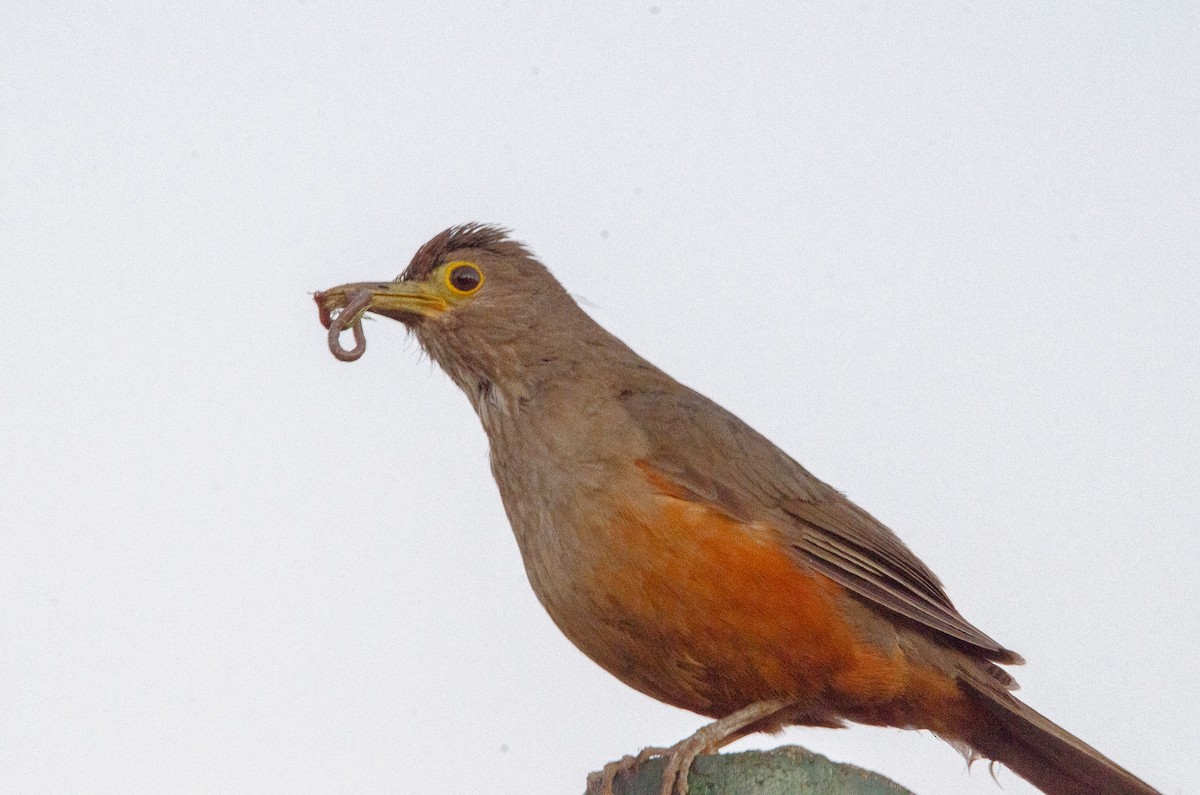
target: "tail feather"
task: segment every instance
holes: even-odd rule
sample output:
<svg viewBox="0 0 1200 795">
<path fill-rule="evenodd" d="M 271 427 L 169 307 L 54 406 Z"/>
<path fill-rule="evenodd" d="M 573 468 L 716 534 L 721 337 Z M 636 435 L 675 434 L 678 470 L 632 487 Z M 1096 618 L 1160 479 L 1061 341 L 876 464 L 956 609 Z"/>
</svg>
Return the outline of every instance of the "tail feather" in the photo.
<svg viewBox="0 0 1200 795">
<path fill-rule="evenodd" d="M 961 736 L 948 739 L 963 741 L 982 757 L 1000 762 L 1049 795 L 1159 795 L 1156 790 L 1094 749 L 1007 693 L 983 683 L 960 680 L 969 706 L 969 717 L 956 733 Z"/>
</svg>

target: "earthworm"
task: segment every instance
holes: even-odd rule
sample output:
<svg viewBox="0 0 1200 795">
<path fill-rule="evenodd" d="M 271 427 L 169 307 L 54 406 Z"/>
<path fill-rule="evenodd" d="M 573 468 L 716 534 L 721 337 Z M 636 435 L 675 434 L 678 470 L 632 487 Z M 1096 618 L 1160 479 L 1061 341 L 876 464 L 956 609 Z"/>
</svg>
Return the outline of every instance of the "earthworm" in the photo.
<svg viewBox="0 0 1200 795">
<path fill-rule="evenodd" d="M 371 293 L 366 290 L 357 290 L 347 294 L 347 303 L 336 315 L 331 317 L 327 309 L 321 304 L 321 321 L 329 329 L 328 342 L 331 353 L 341 361 L 355 361 L 363 355 L 366 346 L 364 333 L 362 327 L 362 316 L 371 303 Z M 356 345 L 350 349 L 343 348 L 340 341 L 340 335 L 347 327 L 347 321 L 349 321 Z"/>
</svg>

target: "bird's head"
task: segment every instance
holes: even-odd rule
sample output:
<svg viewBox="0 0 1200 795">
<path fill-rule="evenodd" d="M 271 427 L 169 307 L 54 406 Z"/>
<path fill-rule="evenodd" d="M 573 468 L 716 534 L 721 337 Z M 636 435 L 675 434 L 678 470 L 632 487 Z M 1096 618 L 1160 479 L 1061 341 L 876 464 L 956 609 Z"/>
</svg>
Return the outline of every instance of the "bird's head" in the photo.
<svg viewBox="0 0 1200 795">
<path fill-rule="evenodd" d="M 361 282 L 342 285 L 315 294 L 323 323 L 331 329 L 330 342 L 336 356 L 341 349 L 337 339 L 341 331 L 354 328 L 360 346 L 338 358 L 356 359 L 364 345 L 359 324 L 363 314 L 369 312 L 395 319 L 409 328 L 429 355 L 462 387 L 470 393 L 485 384 L 521 381 L 532 365 L 566 353 L 565 349 L 577 344 L 595 326 L 548 270 L 521 244 L 511 239 L 506 229 L 479 224 L 467 224 L 446 229 L 420 248 L 402 275 L 390 282 Z"/>
</svg>

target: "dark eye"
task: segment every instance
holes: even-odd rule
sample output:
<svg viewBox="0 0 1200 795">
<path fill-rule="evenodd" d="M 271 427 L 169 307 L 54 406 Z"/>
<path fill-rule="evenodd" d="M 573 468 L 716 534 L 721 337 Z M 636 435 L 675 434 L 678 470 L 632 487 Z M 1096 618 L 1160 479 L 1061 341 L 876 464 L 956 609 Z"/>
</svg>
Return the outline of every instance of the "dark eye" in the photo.
<svg viewBox="0 0 1200 795">
<path fill-rule="evenodd" d="M 457 263 L 450 266 L 447 271 L 446 280 L 451 289 L 460 294 L 468 294 L 477 290 L 483 282 L 483 276 L 479 268 L 470 263 Z"/>
</svg>

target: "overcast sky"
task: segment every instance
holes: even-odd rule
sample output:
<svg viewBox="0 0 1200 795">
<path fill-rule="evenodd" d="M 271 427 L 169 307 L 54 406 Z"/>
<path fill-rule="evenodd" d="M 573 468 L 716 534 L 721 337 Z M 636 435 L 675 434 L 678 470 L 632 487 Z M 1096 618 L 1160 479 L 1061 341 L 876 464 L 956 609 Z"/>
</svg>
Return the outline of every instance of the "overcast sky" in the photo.
<svg viewBox="0 0 1200 795">
<path fill-rule="evenodd" d="M 0 261 L 8 334 L 0 353 L 0 788 L 7 791 L 581 793 L 586 773 L 641 746 L 681 740 L 704 720 L 637 694 L 588 661 L 559 634 L 532 595 L 486 464 L 486 440 L 466 401 L 390 320 L 367 323 L 368 352 L 351 366 L 331 358 L 309 292 L 343 282 L 394 277 L 424 240 L 450 224 L 479 219 L 511 226 L 605 325 L 666 371 L 715 398 L 895 529 L 938 574 L 965 617 L 1029 660 L 1017 673 L 1029 703 L 1168 793 L 1195 789 L 1200 716 L 1200 75 L 1200 13 L 1194 3 L 757 3 L 308 3 L 0 3 Z M 981 764 L 968 776 L 956 751 L 928 734 L 857 727 L 752 737 L 735 748 L 794 743 L 886 774 L 923 795 L 1001 792 Z M 1033 790 L 1001 770 L 1005 794 Z"/>
</svg>

